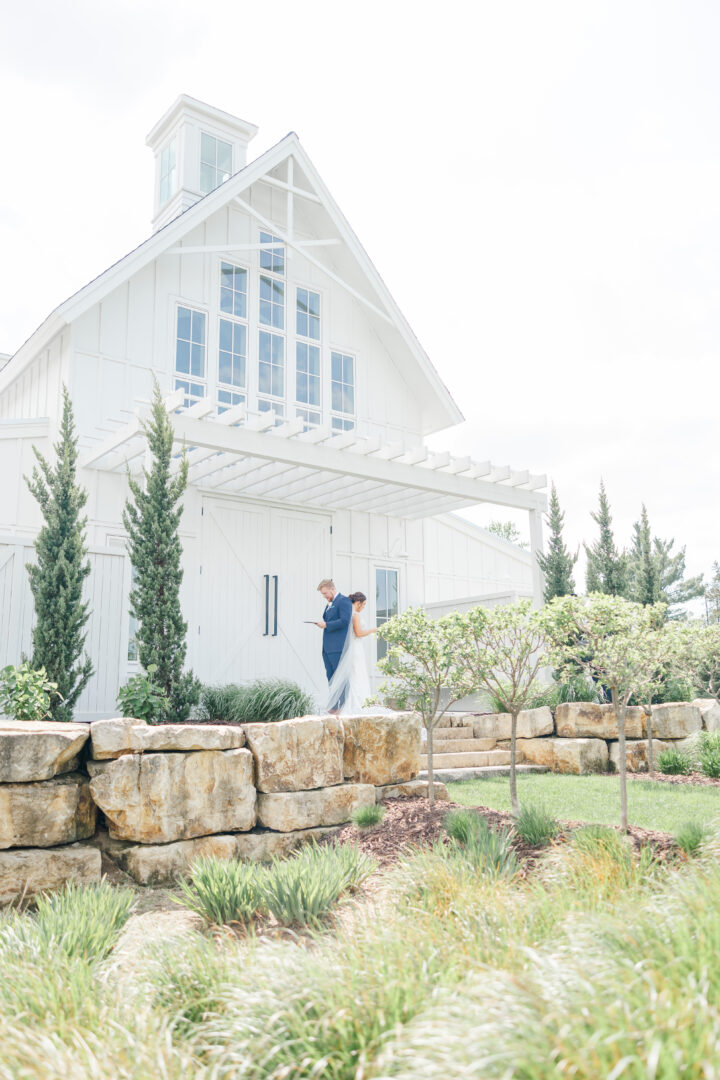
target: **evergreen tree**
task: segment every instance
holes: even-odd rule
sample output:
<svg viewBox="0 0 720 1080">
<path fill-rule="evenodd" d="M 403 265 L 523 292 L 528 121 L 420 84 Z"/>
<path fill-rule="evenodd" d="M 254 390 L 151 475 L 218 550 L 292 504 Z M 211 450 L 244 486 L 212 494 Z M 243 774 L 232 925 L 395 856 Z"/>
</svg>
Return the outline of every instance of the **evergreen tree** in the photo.
<svg viewBox="0 0 720 1080">
<path fill-rule="evenodd" d="M 562 532 L 564 521 L 564 514 L 561 510 L 554 482 L 551 487 L 549 513 L 546 519 L 550 532 L 547 554 L 538 554 L 537 559 L 545 578 L 544 600 L 547 604 L 554 597 L 576 594 L 572 571 L 578 555 L 571 555 L 563 543 Z"/>
<path fill-rule="evenodd" d="M 646 507 L 643 503 L 640 518 L 633 526 L 633 539 L 628 561 L 628 591 L 630 600 L 646 605 L 653 604 L 662 600 L 657 563 L 654 557 L 650 525 Z"/>
<path fill-rule="evenodd" d="M 713 562 L 713 577 L 705 589 L 705 594 L 707 617 L 708 623 L 713 624 L 720 623 L 720 562 Z"/>
<path fill-rule="evenodd" d="M 135 575 L 130 601 L 131 614 L 138 620 L 137 639 L 139 661 L 146 672 L 155 664 L 152 676 L 153 683 L 167 695 L 171 718 L 178 722 L 186 719 L 192 706 L 199 698 L 200 685 L 191 672 L 182 673 L 187 649 L 186 640 L 187 624 L 182 618 L 179 590 L 183 575 L 181 565 L 182 547 L 178 533 L 182 509 L 180 502 L 187 485 L 188 465 L 184 454 L 176 477 L 171 476 L 173 429 L 165 408 L 159 386 L 155 383 L 150 419 L 143 426 L 152 460 L 150 471 L 144 471 L 144 485 L 129 477 L 130 496 L 126 502 L 123 519 L 128 535 L 128 548 Z"/>
<path fill-rule="evenodd" d="M 31 662 L 34 669 L 44 668 L 48 679 L 56 684 L 61 698 L 51 698 L 50 718 L 60 721 L 71 721 L 74 707 L 93 672 L 93 665 L 87 654 L 80 660 L 85 644 L 89 605 L 82 600 L 83 583 L 91 571 L 83 534 L 88 519 L 80 514 L 87 501 L 87 491 L 77 484 L 76 472 L 78 452 L 72 407 L 67 389 L 63 386 L 63 409 L 58 442 L 54 446 L 56 461 L 54 469 L 37 449 L 33 447 L 37 461 L 31 479 L 25 478 L 29 489 L 40 505 L 45 520 L 34 545 L 38 562 L 27 566 L 35 610 L 36 622 L 32 632 L 33 653 Z"/>
<path fill-rule="evenodd" d="M 626 555 L 617 551 L 612 530 L 612 519 L 603 480 L 600 481 L 599 510 L 591 513 L 593 520 L 598 524 L 600 531 L 599 539 L 591 547 L 585 546 L 587 558 L 586 587 L 588 593 L 601 593 L 614 596 L 625 596 L 627 591 L 626 568 Z"/>
</svg>

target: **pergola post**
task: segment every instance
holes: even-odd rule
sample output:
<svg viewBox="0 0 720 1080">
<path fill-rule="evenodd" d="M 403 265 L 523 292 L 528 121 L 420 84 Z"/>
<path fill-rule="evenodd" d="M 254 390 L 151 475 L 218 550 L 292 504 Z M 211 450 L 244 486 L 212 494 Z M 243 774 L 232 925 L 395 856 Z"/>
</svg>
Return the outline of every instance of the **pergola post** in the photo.
<svg viewBox="0 0 720 1080">
<path fill-rule="evenodd" d="M 544 576 L 540 567 L 537 557 L 543 550 L 542 527 L 542 511 L 532 508 L 529 512 L 529 522 L 530 542 L 532 561 L 532 576 L 533 602 L 536 607 L 542 607 L 544 600 Z"/>
</svg>

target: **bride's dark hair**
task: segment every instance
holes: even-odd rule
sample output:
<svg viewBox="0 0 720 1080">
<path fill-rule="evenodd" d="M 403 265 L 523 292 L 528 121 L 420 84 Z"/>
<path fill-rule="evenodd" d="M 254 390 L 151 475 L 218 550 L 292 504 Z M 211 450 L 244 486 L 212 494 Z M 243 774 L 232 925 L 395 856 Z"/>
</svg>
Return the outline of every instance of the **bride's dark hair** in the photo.
<svg viewBox="0 0 720 1080">
<path fill-rule="evenodd" d="M 356 602 L 363 601 L 363 602 L 367 600 L 367 598 L 363 592 L 358 591 L 351 594 L 350 593 L 348 598 L 353 604 Z"/>
</svg>

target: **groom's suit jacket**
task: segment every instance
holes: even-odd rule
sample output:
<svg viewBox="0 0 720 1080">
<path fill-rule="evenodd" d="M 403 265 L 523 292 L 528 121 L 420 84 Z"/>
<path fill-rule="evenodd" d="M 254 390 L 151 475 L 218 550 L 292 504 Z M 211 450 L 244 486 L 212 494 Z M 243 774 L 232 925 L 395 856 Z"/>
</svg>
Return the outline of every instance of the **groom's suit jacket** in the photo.
<svg viewBox="0 0 720 1080">
<path fill-rule="evenodd" d="M 352 614 L 352 605 L 350 599 L 342 594 L 337 593 L 332 602 L 326 607 L 323 616 L 326 626 L 323 632 L 323 653 L 332 656 L 341 654 L 344 646 Z"/>
</svg>

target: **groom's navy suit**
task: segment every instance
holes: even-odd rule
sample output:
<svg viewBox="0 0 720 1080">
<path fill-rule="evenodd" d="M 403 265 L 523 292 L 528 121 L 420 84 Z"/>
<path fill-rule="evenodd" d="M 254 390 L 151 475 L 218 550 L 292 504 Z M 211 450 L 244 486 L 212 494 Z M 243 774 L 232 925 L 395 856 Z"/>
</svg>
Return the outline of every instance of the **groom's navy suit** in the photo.
<svg viewBox="0 0 720 1080">
<path fill-rule="evenodd" d="M 329 682 L 337 667 L 345 644 L 352 613 L 352 605 L 349 598 L 337 592 L 332 602 L 326 607 L 323 616 L 326 626 L 323 632 L 322 654 L 328 680 Z"/>
</svg>

